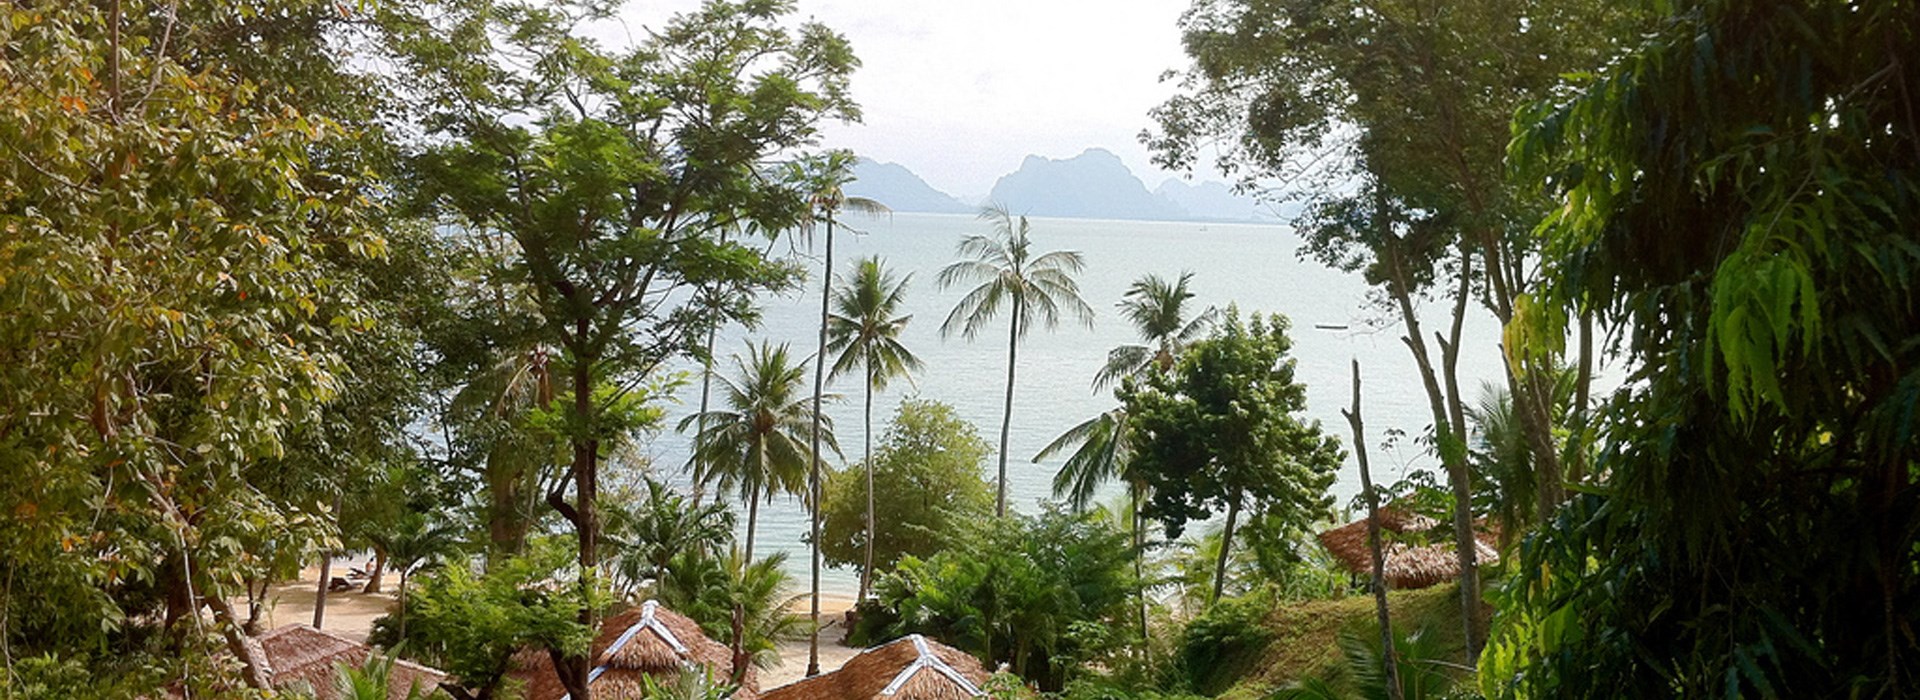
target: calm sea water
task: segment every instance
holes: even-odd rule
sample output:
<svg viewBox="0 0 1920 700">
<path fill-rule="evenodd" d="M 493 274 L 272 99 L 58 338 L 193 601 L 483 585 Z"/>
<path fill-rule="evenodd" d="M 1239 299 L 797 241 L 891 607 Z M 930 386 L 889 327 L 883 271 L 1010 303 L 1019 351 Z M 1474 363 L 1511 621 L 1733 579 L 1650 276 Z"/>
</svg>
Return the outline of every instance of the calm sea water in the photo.
<svg viewBox="0 0 1920 700">
<path fill-rule="evenodd" d="M 1149 272 L 1171 277 L 1191 270 L 1197 307 L 1238 305 L 1242 312 L 1282 313 L 1291 319 L 1298 379 L 1308 385 L 1308 414 L 1348 444 L 1351 432 L 1340 412 L 1350 401 L 1350 358 L 1362 362 L 1364 415 L 1376 479 L 1390 482 L 1409 470 L 1436 467 L 1411 441 L 1431 424 L 1425 397 L 1399 325 L 1369 303 L 1364 280 L 1296 257 L 1298 238 L 1285 226 L 1050 219 L 1032 219 L 1031 235 L 1036 251 L 1071 249 L 1083 253 L 1087 268 L 1080 278 L 1083 297 L 1097 312 L 1093 329 L 1071 324 L 1050 332 L 1036 328 L 1020 348 L 1009 463 L 1009 507 L 1029 512 L 1048 497 L 1059 460 L 1033 465 L 1030 457 L 1066 429 L 1114 405 L 1111 393 L 1093 393 L 1090 381 L 1112 346 L 1140 342 L 1114 306 L 1132 281 Z M 940 336 L 938 328 L 965 289 L 941 290 L 935 280 L 939 268 L 955 259 L 954 245 L 966 234 L 991 232 L 985 223 L 960 215 L 898 214 L 888 217 L 853 216 L 836 235 L 835 266 L 843 274 L 857 257 L 879 255 L 899 274 L 912 274 L 907 305 L 913 316 L 903 340 L 927 365 L 913 387 L 901 381 L 875 398 L 875 431 L 879 434 L 901 398 L 913 394 L 951 404 L 997 447 L 1006 369 L 1005 320 L 998 321 L 973 342 Z M 796 356 L 810 357 L 816 346 L 819 305 L 818 258 L 807 259 L 816 276 L 803 293 L 768 299 L 761 328 L 724 330 L 715 346 L 721 372 L 731 367 L 728 355 L 742 353 L 749 339 L 791 343 Z M 756 554 L 787 551 L 797 584 L 805 586 L 808 518 L 797 500 L 781 497 L 761 510 Z M 1481 382 L 1500 379 L 1497 321 L 1476 308 L 1466 321 L 1460 370 L 1462 386 L 1472 398 Z M 848 461 L 859 460 L 863 440 L 859 380 L 850 376 L 829 386 L 845 398 L 827 408 Z M 656 436 L 646 448 L 657 476 L 684 485 L 689 437 L 668 430 Z M 699 386 L 696 365 L 671 410 L 670 424 L 698 410 Z M 1350 456 L 1333 490 L 1342 505 L 1359 489 L 1357 467 Z M 851 596 L 858 582 L 853 570 L 824 571 L 823 588 Z M 1433 308 L 1432 328 L 1448 309 Z M 981 467 L 990 480 L 996 465 L 990 460 Z M 1388 430 L 1404 431 L 1406 437 L 1390 441 Z"/>
</svg>

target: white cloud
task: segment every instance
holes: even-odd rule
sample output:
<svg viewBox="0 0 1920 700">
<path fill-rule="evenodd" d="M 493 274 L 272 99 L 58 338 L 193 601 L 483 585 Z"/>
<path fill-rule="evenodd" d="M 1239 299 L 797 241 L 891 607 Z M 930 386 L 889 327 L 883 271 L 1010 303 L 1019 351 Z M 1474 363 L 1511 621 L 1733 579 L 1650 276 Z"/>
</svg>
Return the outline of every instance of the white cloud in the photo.
<svg viewBox="0 0 1920 700">
<path fill-rule="evenodd" d="M 986 193 L 997 177 L 1014 169 L 1027 153 L 1066 158 L 1096 145 L 1114 151 L 1152 187 L 1168 175 L 1153 168 L 1136 135 L 1150 123 L 1146 112 L 1173 92 L 1158 80 L 1163 71 L 1185 65 L 1176 22 L 1186 3 L 1178 0 L 799 0 L 797 16 L 819 20 L 847 36 L 864 65 L 853 78 L 854 94 L 866 113 L 862 124 L 832 125 L 825 130 L 826 145 L 849 148 L 866 157 L 905 164 L 940 189 L 961 195 Z M 694 0 L 637 0 L 624 10 L 621 18 L 633 33 L 698 5 Z"/>
</svg>

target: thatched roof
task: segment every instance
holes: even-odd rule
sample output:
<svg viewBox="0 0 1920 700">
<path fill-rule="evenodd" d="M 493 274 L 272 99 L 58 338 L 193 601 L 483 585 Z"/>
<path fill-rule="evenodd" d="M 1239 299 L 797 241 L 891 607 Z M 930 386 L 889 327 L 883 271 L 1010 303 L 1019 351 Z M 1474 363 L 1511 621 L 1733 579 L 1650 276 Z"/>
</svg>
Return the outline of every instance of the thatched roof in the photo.
<svg viewBox="0 0 1920 700">
<path fill-rule="evenodd" d="M 863 651 L 846 662 L 840 669 L 767 691 L 762 700 L 970 700 L 984 695 L 982 688 L 990 675 L 979 661 L 969 654 L 918 635 L 913 635 Z"/>
<path fill-rule="evenodd" d="M 1436 538 L 1431 544 L 1417 546 L 1383 537 L 1384 572 L 1387 585 L 1395 589 L 1419 589 L 1456 579 L 1459 575 L 1459 565 L 1451 537 Z M 1372 576 L 1372 564 L 1368 544 L 1367 519 L 1363 519 L 1320 533 L 1318 539 L 1344 568 L 1357 575 Z M 1434 529 L 1440 524 L 1431 518 L 1390 506 L 1379 511 L 1382 533 L 1411 534 Z M 1484 522 L 1476 524 L 1476 561 L 1498 562 L 1497 534 L 1486 530 Z"/>
<path fill-rule="evenodd" d="M 693 621 L 650 600 L 639 606 L 604 620 L 592 648 L 589 683 L 596 699 L 621 700 L 641 698 L 641 677 L 650 676 L 663 683 L 689 668 L 703 668 L 717 680 L 725 682 L 731 669 L 731 651 L 727 646 L 707 637 Z M 550 656 L 543 651 L 525 650 L 515 656 L 511 675 L 524 682 L 526 700 L 560 700 L 568 696 L 553 668 Z M 737 700 L 753 700 L 758 696 L 757 674 L 749 668 L 743 687 L 732 696 Z"/>
<path fill-rule="evenodd" d="M 373 647 L 303 624 L 293 624 L 274 629 L 249 642 L 257 645 L 264 654 L 273 685 L 284 688 L 302 683 L 313 690 L 318 700 L 334 700 L 337 668 L 341 666 L 360 667 L 373 655 Z M 389 679 L 389 697 L 398 700 L 406 698 L 410 687 L 417 687 L 424 692 L 432 692 L 446 675 L 442 672 L 404 660 L 395 660 Z"/>
</svg>

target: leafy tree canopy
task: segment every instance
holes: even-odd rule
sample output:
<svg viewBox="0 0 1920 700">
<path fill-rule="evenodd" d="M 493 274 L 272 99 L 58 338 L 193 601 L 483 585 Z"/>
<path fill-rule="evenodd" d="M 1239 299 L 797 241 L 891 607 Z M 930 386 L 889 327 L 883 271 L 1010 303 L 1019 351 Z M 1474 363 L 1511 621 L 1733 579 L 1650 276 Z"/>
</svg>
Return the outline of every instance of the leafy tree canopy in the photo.
<svg viewBox="0 0 1920 700">
<path fill-rule="evenodd" d="M 972 425 L 959 418 L 951 406 L 929 400 L 909 399 L 902 401 L 881 447 L 872 458 L 876 514 L 874 566 L 877 571 L 891 570 L 903 556 L 930 557 L 962 522 L 975 521 L 992 513 L 992 495 L 980 472 L 990 448 Z M 829 566 L 862 565 L 866 541 L 866 474 L 861 464 L 831 473 L 825 485 L 821 552 Z"/>
</svg>

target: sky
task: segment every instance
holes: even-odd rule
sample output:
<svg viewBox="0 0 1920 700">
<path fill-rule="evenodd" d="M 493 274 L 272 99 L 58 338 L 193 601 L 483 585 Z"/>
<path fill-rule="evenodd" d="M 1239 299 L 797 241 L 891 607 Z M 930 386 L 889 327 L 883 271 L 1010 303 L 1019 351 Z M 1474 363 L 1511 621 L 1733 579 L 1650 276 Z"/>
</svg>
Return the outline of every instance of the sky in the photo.
<svg viewBox="0 0 1920 700">
<path fill-rule="evenodd" d="M 1137 136 L 1150 122 L 1148 111 L 1174 93 L 1173 85 L 1160 82 L 1161 73 L 1186 66 L 1176 22 L 1188 3 L 1178 0 L 798 0 L 796 18 L 817 20 L 846 36 L 864 65 L 852 78 L 853 95 L 864 111 L 863 123 L 825 126 L 823 146 L 849 149 L 870 159 L 902 164 L 942 191 L 965 198 L 987 194 L 998 177 L 1016 169 L 1027 154 L 1066 159 L 1094 146 L 1115 152 L 1151 189 L 1174 174 L 1155 168 Z M 632 0 L 620 16 L 632 33 L 699 5 L 697 0 Z"/>
</svg>

